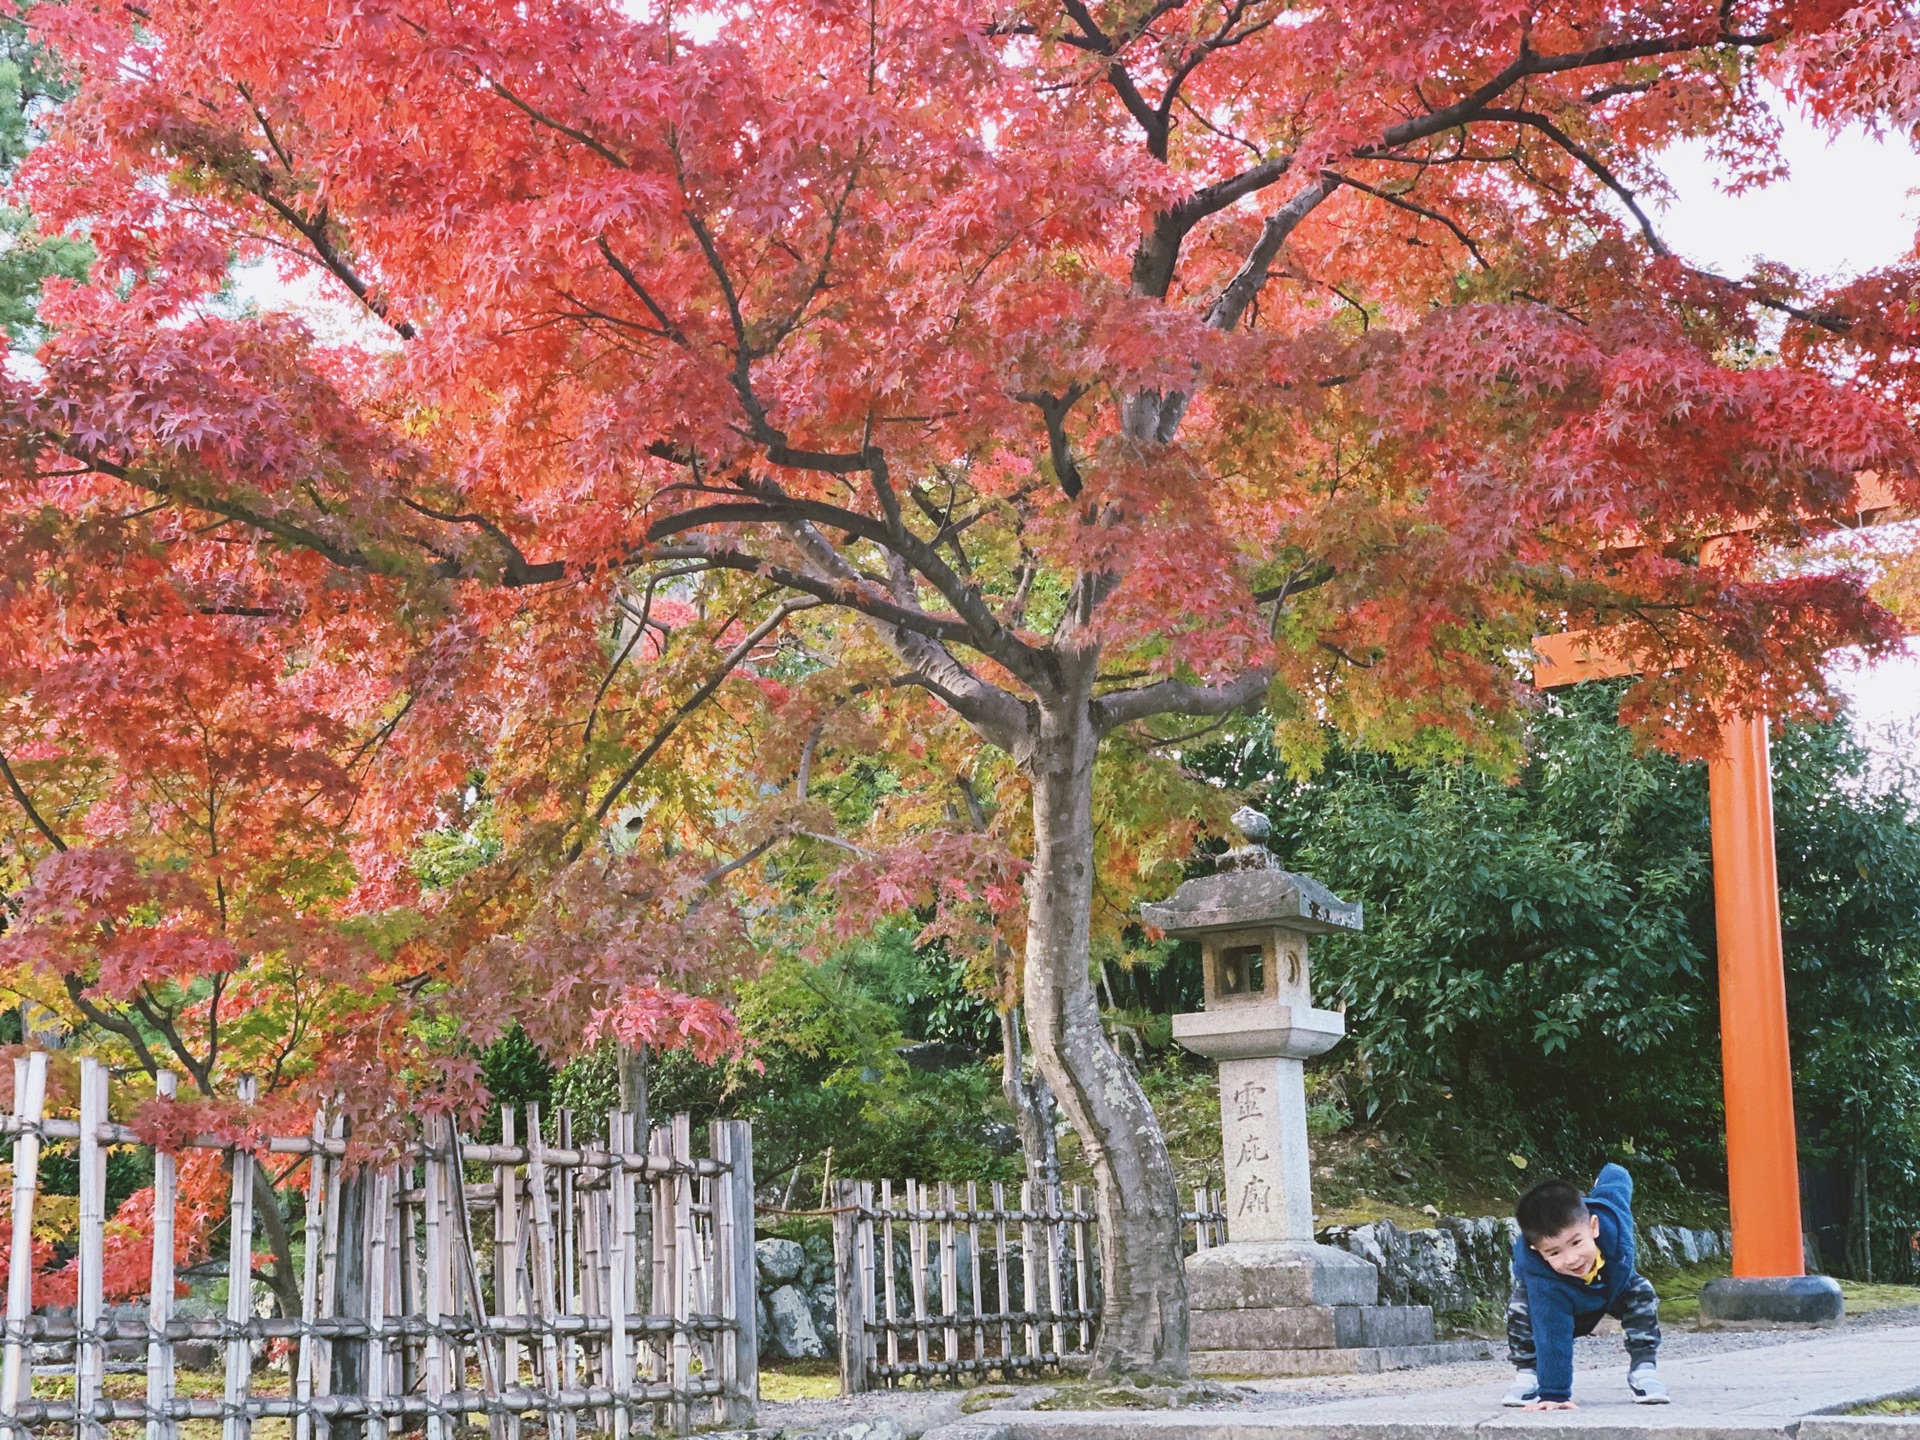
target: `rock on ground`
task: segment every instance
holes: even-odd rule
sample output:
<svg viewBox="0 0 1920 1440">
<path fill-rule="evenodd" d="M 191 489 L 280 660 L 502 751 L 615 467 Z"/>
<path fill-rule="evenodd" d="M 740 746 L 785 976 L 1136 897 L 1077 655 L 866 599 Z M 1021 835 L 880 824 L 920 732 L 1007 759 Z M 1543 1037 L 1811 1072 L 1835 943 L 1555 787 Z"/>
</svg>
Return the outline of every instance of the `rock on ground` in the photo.
<svg viewBox="0 0 1920 1440">
<path fill-rule="evenodd" d="M 796 1360 L 825 1358 L 826 1347 L 815 1325 L 811 1308 L 804 1294 L 796 1286 L 784 1285 L 774 1290 L 766 1297 L 767 1327 L 762 1338 L 762 1354 L 772 1358 Z"/>
<path fill-rule="evenodd" d="M 755 1259 L 763 1289 L 770 1289 L 790 1283 L 798 1278 L 806 1260 L 805 1251 L 799 1243 L 786 1239 L 770 1238 L 757 1241 L 755 1245 Z"/>
</svg>

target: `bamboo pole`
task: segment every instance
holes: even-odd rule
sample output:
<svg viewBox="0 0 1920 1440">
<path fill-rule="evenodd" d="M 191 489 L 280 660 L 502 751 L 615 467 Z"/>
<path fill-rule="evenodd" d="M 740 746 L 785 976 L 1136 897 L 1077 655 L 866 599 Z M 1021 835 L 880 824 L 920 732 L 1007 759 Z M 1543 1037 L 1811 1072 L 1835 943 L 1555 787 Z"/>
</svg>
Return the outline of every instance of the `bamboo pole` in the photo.
<svg viewBox="0 0 1920 1440">
<path fill-rule="evenodd" d="M 1038 1264 L 1034 1240 L 1033 1209 L 1033 1187 L 1031 1182 L 1021 1182 L 1021 1213 L 1023 1308 L 1032 1317 L 1025 1324 L 1026 1355 L 1036 1360 L 1041 1352 L 1041 1336 L 1037 1316 L 1041 1306 L 1037 1272 Z"/>
<path fill-rule="evenodd" d="M 503 1320 L 522 1313 L 520 1296 L 521 1230 L 520 1192 L 517 1168 L 513 1164 L 504 1162 L 495 1166 L 496 1201 L 494 1243 L 494 1292 L 496 1317 Z M 507 1388 L 516 1388 L 521 1382 L 521 1341 L 516 1337 L 502 1337 L 502 1381 Z M 502 1146 L 514 1145 L 515 1107 L 503 1105 L 501 1113 Z M 518 1413 L 508 1418 L 508 1440 L 519 1440 L 521 1422 Z"/>
<path fill-rule="evenodd" d="M 673 1432 L 681 1436 L 691 1431 L 691 1409 L 685 1398 L 691 1379 L 691 1359 L 690 1328 L 694 1254 L 693 1197 L 691 1162 L 690 1118 L 683 1112 L 675 1115 L 672 1124 L 672 1157 L 677 1166 L 673 1179 L 674 1209 L 673 1218 L 674 1252 L 672 1372 L 671 1385 L 676 1395 L 671 1408 Z"/>
<path fill-rule="evenodd" d="M 985 1332 L 980 1320 L 982 1312 L 982 1273 L 978 1216 L 979 1206 L 976 1182 L 968 1181 L 967 1186 L 967 1199 L 970 1281 L 974 1322 L 973 1329 L 973 1361 L 980 1362 L 985 1358 Z"/>
<path fill-rule="evenodd" d="M 1071 1234 L 1076 1284 L 1076 1307 L 1082 1314 L 1079 1324 L 1079 1351 L 1086 1352 L 1091 1348 L 1091 1334 L 1087 1318 L 1089 1291 L 1088 1239 L 1084 1211 L 1082 1187 L 1075 1186 L 1073 1192 L 1073 1209 L 1076 1218 L 1071 1222 Z"/>
<path fill-rule="evenodd" d="M 546 1150 L 538 1105 L 527 1105 L 527 1141 L 529 1149 L 528 1188 L 533 1220 L 533 1247 L 531 1257 L 532 1299 L 540 1318 L 547 1323 L 540 1330 L 542 1382 L 550 1394 L 561 1389 L 561 1370 L 557 1341 L 550 1323 L 559 1312 L 556 1292 L 554 1223 L 545 1156 Z M 548 1431 L 553 1430 L 548 1416 Z"/>
<path fill-rule="evenodd" d="M 577 1247 L 576 1220 L 576 1178 L 574 1166 L 557 1165 L 555 1171 L 558 1201 L 555 1213 L 558 1229 L 555 1257 L 558 1313 L 572 1315 L 580 1314 L 576 1269 Z M 570 1391 L 579 1385 L 580 1343 L 570 1334 L 560 1338 L 561 1386 Z M 572 1148 L 572 1118 L 570 1109 L 560 1108 L 555 1113 L 556 1142 L 563 1150 Z M 564 1440 L 574 1440 L 577 1433 L 577 1416 L 573 1411 L 562 1413 L 560 1428 Z"/>
<path fill-rule="evenodd" d="M 598 1176 L 583 1168 L 574 1175 L 572 1186 L 577 1272 L 576 1303 L 572 1312 L 585 1316 L 605 1318 L 601 1302 L 604 1291 L 604 1216 L 602 1177 L 610 1177 L 611 1165 Z M 609 1388 L 611 1379 L 606 1369 L 606 1345 L 581 1343 L 583 1384 L 600 1388 Z M 596 1429 L 606 1429 L 611 1417 L 596 1411 L 591 1422 Z"/>
<path fill-rule="evenodd" d="M 468 1299 L 462 1313 L 471 1315 L 473 1342 L 491 1440 L 505 1440 L 505 1431 L 498 1403 L 503 1398 L 500 1368 L 487 1322 L 487 1311 L 477 1264 L 477 1249 L 472 1230 L 465 1180 L 465 1161 L 458 1129 L 449 1116 L 444 1125 L 447 1144 L 446 1172 L 449 1182 L 449 1201 L 458 1253 L 455 1259 L 459 1281 Z M 456 1348 L 457 1365 L 454 1378 L 457 1389 L 466 1390 L 465 1362 Z"/>
<path fill-rule="evenodd" d="M 251 1386 L 251 1344 L 246 1325 L 252 1318 L 252 1280 L 253 1176 L 255 1157 L 244 1145 L 235 1145 L 229 1150 L 232 1182 L 229 1218 L 228 1319 L 230 1331 L 226 1347 L 223 1398 L 223 1440 L 251 1440 L 251 1417 L 247 1407 Z M 257 1083 L 251 1076 L 240 1079 L 237 1092 L 242 1106 L 252 1106 L 257 1094 Z"/>
<path fill-rule="evenodd" d="M 397 1188 L 398 1173 L 391 1167 L 382 1167 L 371 1178 L 367 1209 L 368 1279 L 367 1313 L 372 1332 L 368 1341 L 365 1369 L 369 1409 L 366 1425 L 367 1440 L 386 1440 L 388 1425 L 378 1407 L 387 1394 L 391 1378 L 389 1354 L 381 1330 L 389 1300 L 389 1274 L 395 1258 L 388 1234 L 393 1226 L 393 1193 Z"/>
<path fill-rule="evenodd" d="M 916 1357 L 919 1364 L 926 1367 L 931 1361 L 931 1345 L 927 1297 L 926 1275 L 929 1245 L 928 1223 L 925 1217 L 930 1208 L 925 1182 L 907 1181 L 907 1191 L 911 1296 L 914 1309 Z"/>
<path fill-rule="evenodd" d="M 424 1265 L 423 1294 L 427 1330 L 424 1343 L 423 1390 L 429 1404 L 426 1423 L 428 1440 L 453 1440 L 449 1418 L 440 1402 L 448 1386 L 448 1345 L 442 1333 L 447 1311 L 445 1284 L 447 1241 L 444 1222 L 445 1166 L 435 1141 L 439 1121 L 429 1118 L 426 1129 L 427 1141 L 423 1154 Z"/>
<path fill-rule="evenodd" d="M 41 1140 L 38 1127 L 42 1119 L 46 1092 L 48 1056 L 40 1051 L 14 1060 L 14 1115 L 16 1126 L 13 1153 L 12 1221 L 4 1376 L 0 1378 L 0 1415 L 14 1416 L 21 1401 L 30 1398 L 31 1380 L 25 1334 L 32 1305 L 33 1255 L 33 1224 Z"/>
<path fill-rule="evenodd" d="M 75 1431 L 77 1440 L 98 1440 L 106 1434 L 96 1413 L 103 1395 L 105 1349 L 100 1329 L 104 1314 L 103 1282 L 106 1203 L 105 1149 L 100 1143 L 100 1131 L 108 1116 L 108 1072 L 98 1059 L 84 1056 L 80 1067 L 80 1132 L 78 1148 L 79 1226 L 77 1329 L 74 1350 L 75 1386 Z"/>
<path fill-rule="evenodd" d="M 900 1361 L 897 1322 L 899 1318 L 896 1271 L 893 1192 L 891 1180 L 882 1180 L 881 1185 L 881 1197 L 883 1254 L 879 1262 L 884 1268 L 884 1288 L 887 1325 L 885 1330 L 889 1367 L 897 1367 Z"/>
<path fill-rule="evenodd" d="M 613 1218 L 607 1285 L 609 1330 L 606 1360 L 608 1387 L 613 1395 L 612 1428 L 614 1440 L 627 1440 L 630 1422 L 629 1402 L 631 1369 L 627 1336 L 627 1319 L 632 1297 L 631 1261 L 633 1241 L 632 1179 L 623 1165 L 616 1165 L 607 1172 Z M 609 1116 L 609 1147 L 616 1155 L 624 1157 L 629 1143 L 628 1116 L 617 1108 Z"/>
<path fill-rule="evenodd" d="M 1063 1308 L 1062 1283 L 1063 1276 L 1062 1233 L 1065 1227 L 1061 1203 L 1062 1193 L 1056 1181 L 1045 1186 L 1045 1213 L 1042 1224 L 1046 1242 L 1048 1304 L 1052 1315 L 1053 1354 L 1057 1357 L 1066 1354 L 1065 1327 L 1059 1316 Z"/>
<path fill-rule="evenodd" d="M 954 1186 L 942 1181 L 937 1192 L 941 1216 L 938 1234 L 942 1316 L 945 1322 L 942 1331 L 943 1359 L 950 1364 L 957 1364 L 961 1358 L 959 1352 L 959 1333 L 954 1320 L 958 1310 L 958 1260 L 956 1230 L 952 1216 L 955 1205 Z"/>
<path fill-rule="evenodd" d="M 672 1279 L 673 1229 L 673 1178 L 664 1169 L 650 1184 L 649 1227 L 651 1239 L 651 1290 L 650 1313 L 671 1315 L 673 1307 Z M 664 1336 L 650 1339 L 648 1343 L 650 1381 L 657 1387 L 666 1387 L 670 1364 L 671 1338 Z M 652 1128 L 648 1137 L 649 1155 L 665 1166 L 670 1163 L 672 1142 L 670 1126 Z M 657 1430 L 664 1424 L 667 1411 L 660 1402 L 654 1406 L 653 1426 Z"/>
<path fill-rule="evenodd" d="M 177 1161 L 174 1155 L 155 1146 L 153 1154 L 153 1244 L 150 1275 L 147 1360 L 147 1440 L 176 1440 L 178 1424 L 170 1413 L 175 1388 L 173 1347 L 167 1331 L 175 1309 L 175 1233 L 177 1194 Z M 160 1071 L 155 1080 L 156 1094 L 162 1101 L 171 1101 L 177 1094 L 178 1076 L 172 1071 Z"/>
<path fill-rule="evenodd" d="M 330 1290 L 337 1273 L 337 1194 L 328 1194 L 329 1169 L 328 1157 L 316 1143 L 327 1137 L 325 1112 L 317 1108 L 310 1128 L 317 1148 L 308 1156 L 308 1180 L 305 1211 L 301 1298 L 303 1322 L 308 1326 L 321 1315 L 320 1284 L 323 1273 Z M 295 1421 L 296 1440 L 313 1440 L 313 1418 L 310 1406 L 316 1392 L 326 1393 L 329 1387 L 324 1383 L 316 1386 L 316 1339 L 310 1330 L 302 1328 L 295 1359 L 294 1396 L 301 1407 Z M 326 1372 L 330 1380 L 332 1346 L 323 1344 Z M 321 1262 L 323 1250 L 328 1260 L 323 1269 Z"/>
<path fill-rule="evenodd" d="M 992 1186 L 991 1201 L 994 1213 L 996 1294 L 997 1306 L 1000 1313 L 1000 1355 L 1003 1362 L 1010 1362 L 1013 1357 L 1013 1333 L 1008 1316 L 1012 1310 L 1009 1286 L 1005 1192 L 1003 1182 L 995 1181 Z M 1003 1378 L 1012 1379 L 1012 1370 L 1010 1365 L 1003 1364 Z"/>
<path fill-rule="evenodd" d="M 413 1187 L 415 1160 L 409 1153 L 396 1170 L 393 1189 L 395 1239 L 390 1251 L 390 1263 L 394 1268 L 391 1278 L 391 1302 L 396 1316 L 418 1313 L 421 1305 L 418 1266 L 419 1238 L 416 1231 L 414 1207 L 406 1195 Z M 403 1396 L 414 1388 L 419 1376 L 418 1338 L 402 1335 L 396 1342 L 393 1359 L 393 1382 L 390 1393 Z"/>
</svg>

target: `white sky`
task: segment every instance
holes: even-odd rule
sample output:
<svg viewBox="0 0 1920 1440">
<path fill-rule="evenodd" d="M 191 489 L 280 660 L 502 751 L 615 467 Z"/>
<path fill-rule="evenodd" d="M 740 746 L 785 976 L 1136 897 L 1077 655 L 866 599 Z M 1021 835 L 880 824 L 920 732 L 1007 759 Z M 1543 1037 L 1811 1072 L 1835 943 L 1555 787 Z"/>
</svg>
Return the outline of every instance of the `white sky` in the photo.
<svg viewBox="0 0 1920 1440">
<path fill-rule="evenodd" d="M 1700 144 L 1675 147 L 1664 159 L 1677 196 L 1655 220 L 1668 244 L 1689 260 L 1724 274 L 1743 274 L 1752 258 L 1761 256 L 1821 277 L 1851 274 L 1894 261 L 1915 248 L 1920 197 L 1920 154 L 1902 137 L 1879 141 L 1856 129 L 1832 139 L 1780 105 L 1789 178 L 1760 191 L 1737 196 L 1722 193 L 1713 182 L 1716 169 Z M 1856 655 L 1838 656 L 1830 673 L 1850 699 L 1861 734 L 1893 765 L 1912 764 L 1920 754 L 1920 638 L 1914 638 L 1902 658 L 1862 669 Z"/>
</svg>

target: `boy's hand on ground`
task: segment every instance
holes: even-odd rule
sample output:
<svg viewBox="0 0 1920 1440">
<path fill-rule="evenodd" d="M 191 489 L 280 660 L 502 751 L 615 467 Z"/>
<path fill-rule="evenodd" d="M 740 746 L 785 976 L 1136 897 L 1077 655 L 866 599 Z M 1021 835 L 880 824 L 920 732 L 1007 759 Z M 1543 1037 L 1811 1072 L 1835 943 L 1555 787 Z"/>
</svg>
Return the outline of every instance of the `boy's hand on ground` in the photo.
<svg viewBox="0 0 1920 1440">
<path fill-rule="evenodd" d="M 1570 1400 L 1560 1401 L 1535 1400 L 1526 1404 L 1523 1408 L 1527 1411 L 1571 1410 L 1578 1409 L 1577 1403 Z"/>
</svg>

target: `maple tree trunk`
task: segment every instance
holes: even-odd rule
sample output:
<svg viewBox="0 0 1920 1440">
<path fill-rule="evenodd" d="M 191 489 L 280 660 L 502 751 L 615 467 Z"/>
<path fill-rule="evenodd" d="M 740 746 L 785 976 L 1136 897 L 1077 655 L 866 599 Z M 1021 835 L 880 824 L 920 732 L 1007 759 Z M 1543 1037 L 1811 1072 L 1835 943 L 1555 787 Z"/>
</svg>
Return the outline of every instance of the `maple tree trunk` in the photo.
<svg viewBox="0 0 1920 1440">
<path fill-rule="evenodd" d="M 337 1263 L 334 1275 L 333 1314 L 344 1318 L 367 1319 L 368 1288 L 365 1259 L 367 1212 L 370 1171 L 363 1166 L 342 1176 L 339 1185 L 340 1210 Z M 365 1396 L 368 1392 L 367 1341 L 357 1338 L 342 1338 L 331 1345 L 331 1393 L 346 1396 Z M 327 1422 L 328 1440 L 362 1440 L 367 1425 L 363 1417 L 336 1415 Z"/>
<path fill-rule="evenodd" d="M 1033 792 L 1034 860 L 1029 878 L 1027 963 L 1025 969 L 1026 1020 L 1037 1066 L 1084 1144 L 1096 1183 L 1103 1310 L 1092 1358 L 1095 1377 L 1143 1375 L 1182 1379 L 1188 1372 L 1188 1310 L 1181 1241 L 1177 1179 L 1156 1117 L 1131 1066 L 1113 1049 L 1103 1030 L 1091 977 L 1089 940 L 1094 861 L 1092 774 L 1099 738 L 1080 707 L 1067 717 L 1043 707 L 1029 766 Z"/>
<path fill-rule="evenodd" d="M 1059 1177 L 1058 1154 L 1054 1123 L 1055 1101 L 1045 1076 L 1037 1071 L 1030 1077 L 1025 1074 L 1023 1055 L 1022 1020 L 1017 1006 L 999 1012 L 1003 1046 L 1003 1093 L 1015 1114 L 1028 1182 L 1040 1188 L 1056 1183 Z"/>
</svg>

